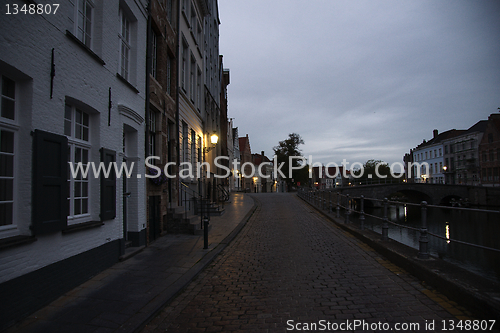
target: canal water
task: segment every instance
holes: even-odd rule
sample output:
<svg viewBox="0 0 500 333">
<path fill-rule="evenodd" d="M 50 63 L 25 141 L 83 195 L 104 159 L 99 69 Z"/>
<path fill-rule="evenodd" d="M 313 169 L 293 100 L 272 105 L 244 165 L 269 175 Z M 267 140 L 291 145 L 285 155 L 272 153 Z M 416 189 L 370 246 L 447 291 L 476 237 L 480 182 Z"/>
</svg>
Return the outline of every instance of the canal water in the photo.
<svg viewBox="0 0 500 333">
<path fill-rule="evenodd" d="M 428 235 L 430 254 L 459 266 L 493 281 L 500 282 L 500 252 L 482 249 L 454 242 L 453 239 L 492 248 L 500 249 L 500 214 L 454 210 L 442 208 L 427 208 L 427 226 L 428 232 L 447 238 L 443 239 Z M 388 207 L 388 217 L 390 221 L 410 227 L 421 229 L 421 208 L 414 206 L 392 206 Z M 389 238 L 417 249 L 419 248 L 419 231 L 399 227 L 389 223 Z M 366 216 L 364 225 L 366 229 L 381 233 L 382 227 L 382 220 Z M 366 208 L 365 212 L 372 215 L 383 217 L 383 208 Z M 359 214 L 355 213 L 351 218 L 352 222 L 359 225 Z"/>
</svg>

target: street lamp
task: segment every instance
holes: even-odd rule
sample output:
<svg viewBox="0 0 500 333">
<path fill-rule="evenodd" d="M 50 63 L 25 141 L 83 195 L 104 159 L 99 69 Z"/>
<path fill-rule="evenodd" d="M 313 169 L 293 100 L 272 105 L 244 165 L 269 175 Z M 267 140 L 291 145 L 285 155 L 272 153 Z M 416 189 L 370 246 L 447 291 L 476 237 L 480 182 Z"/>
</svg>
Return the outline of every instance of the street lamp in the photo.
<svg viewBox="0 0 500 333">
<path fill-rule="evenodd" d="M 218 142 L 218 136 L 215 131 L 214 131 L 212 135 L 210 136 L 210 140 L 213 146 L 209 147 L 204 147 L 203 149 L 204 153 L 207 153 L 211 151 L 215 147 Z"/>
</svg>

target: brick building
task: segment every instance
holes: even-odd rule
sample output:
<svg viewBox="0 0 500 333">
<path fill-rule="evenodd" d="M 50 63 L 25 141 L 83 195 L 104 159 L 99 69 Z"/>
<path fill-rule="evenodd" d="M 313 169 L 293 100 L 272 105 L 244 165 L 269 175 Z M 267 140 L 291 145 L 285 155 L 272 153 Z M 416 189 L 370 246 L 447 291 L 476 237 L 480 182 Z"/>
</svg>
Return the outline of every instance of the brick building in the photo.
<svg viewBox="0 0 500 333">
<path fill-rule="evenodd" d="M 248 134 L 244 137 L 239 137 L 238 141 L 240 153 L 241 164 L 240 168 L 241 172 L 241 189 L 244 191 L 251 191 L 253 188 L 253 170 L 255 170 L 252 161 L 252 156 L 250 144 Z"/>
<path fill-rule="evenodd" d="M 55 5 L 43 6 L 52 12 L 41 15 L 3 15 L 0 21 L 0 83 L 1 87 L 0 120 L 0 180 L 2 190 L 0 196 L 0 289 L 2 308 L 0 329 L 34 311 L 118 261 L 125 248 L 125 241 L 130 238 L 138 244 L 145 243 L 145 190 L 144 171 L 143 154 L 145 126 L 145 85 L 147 2 L 142 0 L 102 1 L 62 1 L 54 15 Z M 69 166 L 79 164 L 85 168 L 89 165 L 125 161 L 133 170 L 130 178 L 119 177 L 112 171 L 107 175 L 73 175 Z"/>
<path fill-rule="evenodd" d="M 177 26 L 179 6 L 179 0 L 151 0 L 151 17 L 149 71 L 149 98 L 148 119 L 146 131 L 147 144 L 145 158 L 156 155 L 159 159 L 150 160 L 150 164 L 157 165 L 162 171 L 167 163 L 175 163 L 177 159 L 177 150 L 176 113 L 177 109 L 176 98 L 178 89 L 176 80 L 178 68 L 177 63 Z M 167 218 L 168 209 L 178 206 L 178 178 L 161 177 L 147 181 L 147 198 L 148 242 L 152 241 L 169 230 Z M 177 166 L 170 166 L 168 171 L 169 175 L 177 175 Z"/>
<path fill-rule="evenodd" d="M 499 175 L 500 167 L 500 114 L 491 114 L 488 119 L 488 122 L 481 141 L 479 145 L 479 153 L 478 153 L 480 161 L 481 177 L 481 183 L 485 186 L 500 186 L 500 173 Z"/>
</svg>

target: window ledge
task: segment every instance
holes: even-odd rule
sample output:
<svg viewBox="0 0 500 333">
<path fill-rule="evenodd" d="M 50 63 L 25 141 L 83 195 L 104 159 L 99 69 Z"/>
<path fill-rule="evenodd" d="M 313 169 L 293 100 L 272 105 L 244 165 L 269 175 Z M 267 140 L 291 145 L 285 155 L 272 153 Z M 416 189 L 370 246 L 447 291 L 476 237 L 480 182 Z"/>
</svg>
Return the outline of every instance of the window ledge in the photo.
<svg viewBox="0 0 500 333">
<path fill-rule="evenodd" d="M 101 57 L 94 52 L 87 46 L 82 42 L 74 35 L 70 31 L 66 30 L 66 36 L 67 36 L 78 45 L 86 51 L 98 62 L 102 65 L 103 65 L 104 67 L 105 63 L 101 58 Z"/>
<path fill-rule="evenodd" d="M 126 85 L 136 93 L 139 93 L 139 90 L 126 79 L 120 74 L 118 73 L 116 73 L 117 78 L 119 79 Z"/>
<path fill-rule="evenodd" d="M 100 221 L 88 221 L 90 222 L 78 223 L 80 224 L 69 225 L 66 229 L 61 232 L 64 234 L 68 234 L 85 230 L 102 226 L 104 223 Z"/>
<path fill-rule="evenodd" d="M 31 236 L 27 236 L 17 235 L 19 236 L 7 237 L 9 238 L 0 239 L 0 250 L 2 250 L 20 245 L 28 244 L 36 241 L 37 240 L 35 237 Z"/>
</svg>

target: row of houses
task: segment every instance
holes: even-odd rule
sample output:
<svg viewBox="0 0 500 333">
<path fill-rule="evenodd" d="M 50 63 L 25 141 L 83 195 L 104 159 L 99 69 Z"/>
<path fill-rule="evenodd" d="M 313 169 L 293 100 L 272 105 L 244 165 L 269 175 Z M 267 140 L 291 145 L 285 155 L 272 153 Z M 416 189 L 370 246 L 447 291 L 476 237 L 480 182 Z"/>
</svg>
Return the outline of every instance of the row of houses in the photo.
<svg viewBox="0 0 500 333">
<path fill-rule="evenodd" d="M 464 130 L 453 129 L 440 133 L 434 129 L 432 139 L 423 142 L 406 154 L 403 159 L 408 182 L 419 183 L 450 184 L 500 186 L 500 114 L 491 114 L 488 119 L 479 121 L 468 129 Z"/>
<path fill-rule="evenodd" d="M 216 202 L 218 190 L 233 191 L 259 187 L 259 192 L 272 189 L 253 177 L 241 177 L 241 169 L 233 168 L 229 175 L 214 163 L 217 157 L 226 156 L 225 165 L 230 168 L 230 161 L 248 161 L 249 141 L 240 156 L 241 139 L 228 114 L 227 88 L 230 83 L 230 71 L 223 66 L 223 58 L 219 53 L 219 21 L 217 0 L 65 0 L 57 4 L 40 6 L 37 1 L 14 0 L 19 10 L 3 16 L 0 25 L 0 290 L 3 303 L 0 328 L 8 326 L 115 263 L 129 250 L 146 246 L 163 234 L 180 230 L 175 213 L 197 197 Z M 91 172 L 102 162 L 108 167 L 113 163 L 130 171 L 127 177 L 114 168 L 108 174 Z M 183 163 L 200 164 L 197 174 L 180 177 Z M 73 171 L 77 165 L 90 172 L 87 176 Z"/>
</svg>

